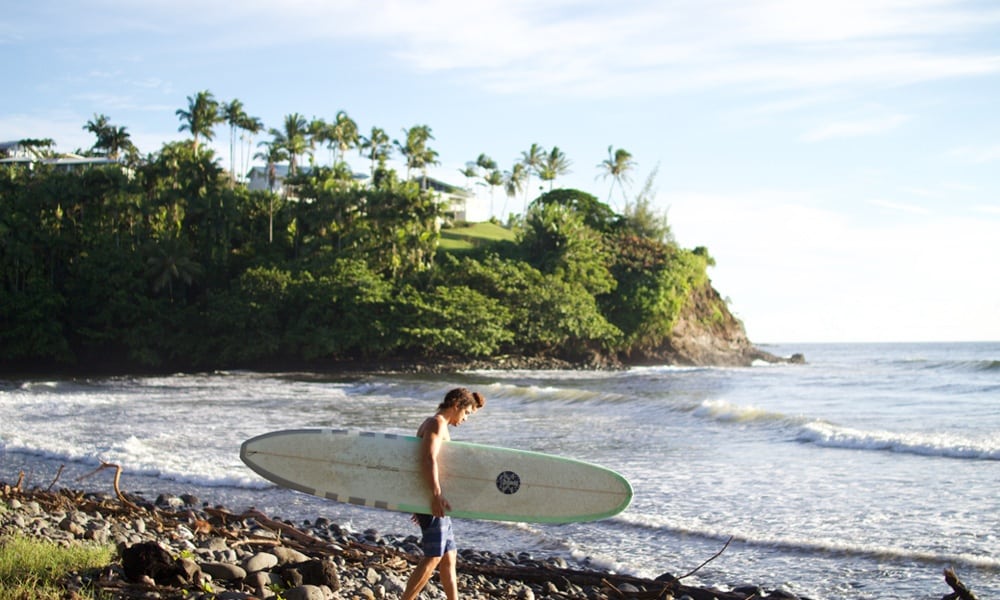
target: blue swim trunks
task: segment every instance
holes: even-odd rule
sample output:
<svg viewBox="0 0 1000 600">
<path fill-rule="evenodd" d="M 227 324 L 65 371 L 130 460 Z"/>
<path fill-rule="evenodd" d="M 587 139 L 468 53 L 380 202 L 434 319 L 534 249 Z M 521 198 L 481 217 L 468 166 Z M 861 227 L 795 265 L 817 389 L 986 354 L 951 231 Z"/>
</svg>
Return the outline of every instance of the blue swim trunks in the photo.
<svg viewBox="0 0 1000 600">
<path fill-rule="evenodd" d="M 439 518 L 431 515 L 417 514 L 417 518 L 422 531 L 421 547 L 425 556 L 441 557 L 450 551 L 455 551 L 457 548 L 453 534 L 451 518 L 447 516 Z"/>
</svg>

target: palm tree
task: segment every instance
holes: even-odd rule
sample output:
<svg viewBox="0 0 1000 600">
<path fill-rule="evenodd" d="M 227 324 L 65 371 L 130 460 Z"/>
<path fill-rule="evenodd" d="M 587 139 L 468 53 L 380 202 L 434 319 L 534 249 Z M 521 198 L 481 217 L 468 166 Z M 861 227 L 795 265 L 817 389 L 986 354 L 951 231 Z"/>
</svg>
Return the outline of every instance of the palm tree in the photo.
<svg viewBox="0 0 1000 600">
<path fill-rule="evenodd" d="M 130 152 L 136 150 L 124 125 L 117 127 L 111 124 L 107 115 L 101 114 L 95 114 L 93 119 L 87 122 L 83 129 L 93 133 L 97 139 L 92 149 L 116 161 L 121 151 Z"/>
<path fill-rule="evenodd" d="M 249 170 L 250 152 L 253 146 L 253 137 L 264 130 L 263 122 L 258 117 L 254 117 L 244 114 L 244 117 L 239 122 L 238 126 L 243 132 L 240 137 L 241 141 L 246 141 L 246 152 L 244 157 L 243 145 L 241 143 L 241 164 L 243 165 L 242 172 L 245 177 Z"/>
<path fill-rule="evenodd" d="M 130 139 L 130 135 L 124 126 L 115 127 L 111 126 L 107 133 L 101 145 L 106 149 L 108 159 L 117 160 L 121 151 L 125 151 L 129 155 L 137 150 Z"/>
<path fill-rule="evenodd" d="M 314 152 L 317 145 L 322 145 L 331 141 L 331 126 L 325 122 L 322 118 L 314 118 L 309 124 L 308 128 L 309 144 L 310 150 Z M 327 144 L 331 151 L 331 166 L 335 165 L 335 156 L 332 144 Z"/>
<path fill-rule="evenodd" d="M 610 176 L 613 180 L 609 189 L 608 202 L 610 203 L 613 190 L 616 183 L 621 191 L 624 202 L 625 212 L 628 212 L 628 200 L 624 184 L 631 182 L 630 176 L 630 172 L 637 164 L 632 160 L 632 156 L 627 150 L 620 148 L 614 151 L 613 146 L 609 145 L 608 150 L 608 158 L 596 166 L 604 172 L 598 175 L 605 179 Z"/>
<path fill-rule="evenodd" d="M 405 158 L 407 169 L 407 179 L 410 179 L 411 169 L 417 169 L 422 172 L 424 180 L 421 187 L 426 187 L 426 168 L 432 165 L 439 164 L 437 159 L 438 153 L 427 146 L 427 141 L 434 139 L 429 126 L 425 125 L 416 125 L 403 131 L 406 136 L 406 142 L 402 143 L 397 140 L 392 141 Z"/>
<path fill-rule="evenodd" d="M 504 185 L 504 177 L 502 172 L 498 169 L 494 168 L 493 170 L 487 172 L 483 177 L 485 183 L 490 189 L 490 219 L 494 217 L 493 201 L 495 188 Z"/>
<path fill-rule="evenodd" d="M 478 156 L 475 165 L 487 172 L 494 170 L 498 167 L 496 161 L 484 153 L 482 153 Z"/>
<path fill-rule="evenodd" d="M 546 156 L 542 167 L 539 173 L 539 177 L 544 181 L 549 181 L 549 191 L 552 190 L 554 181 L 558 176 L 570 173 L 569 168 L 572 163 L 558 147 L 554 147 Z"/>
<path fill-rule="evenodd" d="M 515 162 L 511 170 L 504 173 L 504 185 L 507 198 L 514 198 L 518 194 L 522 192 L 526 184 L 529 174 L 527 167 L 521 162 Z M 506 201 L 502 212 L 506 214 Z"/>
<path fill-rule="evenodd" d="M 387 133 L 382 129 L 378 127 L 372 127 L 370 135 L 366 137 L 360 135 L 360 142 L 358 146 L 360 154 L 371 161 L 371 175 L 373 182 L 375 173 L 376 165 L 383 165 L 388 159 L 391 153 L 392 147 L 390 139 Z"/>
<path fill-rule="evenodd" d="M 266 149 L 257 153 L 254 158 L 265 160 L 268 180 L 269 200 L 269 243 L 273 241 L 273 217 L 274 187 L 277 179 L 276 172 L 276 165 L 280 162 L 286 160 L 288 156 L 287 150 L 275 142 L 263 141 L 258 145 Z"/>
<path fill-rule="evenodd" d="M 484 153 L 481 153 L 477 158 L 475 164 L 483 179 L 483 184 L 490 188 L 490 206 L 489 215 L 491 219 L 494 215 L 493 202 L 493 191 L 496 186 L 502 185 L 502 175 L 498 170 L 498 166 L 496 161 Z"/>
<path fill-rule="evenodd" d="M 532 172 L 539 175 L 544 163 L 546 152 L 539 144 L 533 143 L 528 151 L 522 152 L 521 164 L 525 166 L 527 171 L 526 173 L 524 187 L 525 193 L 523 214 L 527 212 L 527 198 L 530 188 L 530 180 Z"/>
<path fill-rule="evenodd" d="M 95 113 L 94 117 L 83 126 L 83 129 L 92 133 L 97 139 L 97 143 L 93 146 L 96 148 L 107 134 L 107 132 L 110 127 L 109 117 L 107 115 Z"/>
<path fill-rule="evenodd" d="M 273 192 L 276 181 L 276 165 L 288 159 L 288 153 L 286 149 L 275 141 L 268 141 L 264 140 L 257 145 L 265 150 L 257 152 L 254 156 L 255 159 L 265 160 L 268 176 L 268 189 Z"/>
<path fill-rule="evenodd" d="M 89 131 L 96 137 L 96 141 L 92 147 L 92 151 L 102 154 L 108 154 L 106 143 L 110 136 L 111 131 L 113 127 L 110 123 L 109 116 L 102 114 L 99 115 L 95 113 L 94 118 L 87 122 L 83 129 Z"/>
<path fill-rule="evenodd" d="M 215 125 L 224 121 L 225 117 L 220 113 L 219 104 L 210 91 L 200 91 L 195 97 L 188 96 L 188 110 L 178 109 L 175 113 L 182 122 L 178 131 L 190 131 L 193 137 L 193 148 L 197 152 L 199 145 L 199 136 L 209 141 L 215 137 L 213 129 Z"/>
<path fill-rule="evenodd" d="M 423 177 L 423 182 L 422 187 L 426 189 L 427 169 L 431 166 L 441 164 L 437 157 L 439 156 L 438 152 L 430 148 L 425 148 L 424 151 L 420 156 L 419 167 Z"/>
<path fill-rule="evenodd" d="M 469 161 L 463 169 L 459 169 L 459 173 L 463 175 L 466 179 L 466 189 L 471 192 L 472 188 L 472 180 L 479 176 L 478 168 L 476 164 Z"/>
<path fill-rule="evenodd" d="M 289 176 L 295 175 L 297 171 L 298 157 L 306 152 L 309 145 L 308 133 L 309 129 L 305 117 L 298 113 L 286 115 L 284 123 L 284 131 L 273 128 L 269 131 L 274 139 L 273 143 L 287 151 L 289 163 Z"/>
<path fill-rule="evenodd" d="M 235 160 L 236 131 L 247 118 L 247 115 L 240 100 L 236 99 L 221 105 L 221 113 L 230 128 L 230 180 L 235 182 L 236 171 Z"/>
<path fill-rule="evenodd" d="M 330 134 L 330 138 L 339 152 L 339 156 L 335 162 L 343 161 L 347 151 L 359 145 L 360 138 L 357 123 L 349 117 L 345 111 L 339 111 L 336 116 L 335 121 L 331 126 Z"/>
<path fill-rule="evenodd" d="M 173 302 L 174 281 L 178 280 L 182 286 L 188 286 L 201 276 L 204 270 L 201 265 L 194 261 L 191 257 L 192 251 L 180 240 L 169 239 L 151 245 L 150 254 L 146 261 L 146 275 L 149 280 L 154 293 L 159 293 L 165 288 L 168 292 L 169 297 Z"/>
</svg>

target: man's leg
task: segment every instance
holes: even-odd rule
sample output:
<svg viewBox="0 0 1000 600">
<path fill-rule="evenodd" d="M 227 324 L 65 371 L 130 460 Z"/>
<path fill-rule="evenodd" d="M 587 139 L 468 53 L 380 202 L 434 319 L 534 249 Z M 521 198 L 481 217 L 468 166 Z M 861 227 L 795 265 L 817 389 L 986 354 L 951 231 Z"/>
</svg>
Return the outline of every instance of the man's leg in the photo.
<svg viewBox="0 0 1000 600">
<path fill-rule="evenodd" d="M 457 554 L 455 550 L 450 550 L 441 558 L 439 570 L 441 584 L 448 600 L 458 600 L 457 576 L 456 572 Z"/>
<path fill-rule="evenodd" d="M 443 557 L 431 556 L 422 558 L 412 573 L 407 583 L 406 588 L 400 600 L 414 600 L 420 593 L 427 584 L 435 569 Z"/>
</svg>

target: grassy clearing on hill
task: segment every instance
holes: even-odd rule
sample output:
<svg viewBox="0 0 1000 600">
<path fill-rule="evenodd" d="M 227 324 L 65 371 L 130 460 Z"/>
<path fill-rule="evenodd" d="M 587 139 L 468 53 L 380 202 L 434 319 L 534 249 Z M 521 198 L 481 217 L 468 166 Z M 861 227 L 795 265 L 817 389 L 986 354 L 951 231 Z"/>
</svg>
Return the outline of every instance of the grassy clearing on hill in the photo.
<svg viewBox="0 0 1000 600">
<path fill-rule="evenodd" d="M 515 241 L 515 232 L 490 222 L 483 222 L 442 230 L 441 234 L 440 248 L 447 251 L 460 250 L 469 250 L 485 242 L 508 241 Z"/>
</svg>

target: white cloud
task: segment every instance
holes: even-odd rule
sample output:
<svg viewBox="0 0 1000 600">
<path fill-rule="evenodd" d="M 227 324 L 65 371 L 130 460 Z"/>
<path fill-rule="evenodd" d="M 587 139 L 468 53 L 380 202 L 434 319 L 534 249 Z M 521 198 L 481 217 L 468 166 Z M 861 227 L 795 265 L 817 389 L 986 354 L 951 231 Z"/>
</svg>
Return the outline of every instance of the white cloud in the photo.
<svg viewBox="0 0 1000 600">
<path fill-rule="evenodd" d="M 763 190 L 737 195 L 671 192 L 670 221 L 680 243 L 686 247 L 705 245 L 718 264 L 709 273 L 718 292 L 732 300 L 731 309 L 743 320 L 752 342 L 985 340 L 1000 339 L 1000 322 L 986 317 L 995 314 L 1000 296 L 1000 280 L 992 275 L 1000 261 L 1000 220 L 993 218 L 963 218 L 934 215 L 872 224 L 822 206 L 820 196 L 810 191 Z"/>
<path fill-rule="evenodd" d="M 1000 144 L 995 145 L 973 146 L 969 146 L 957 148 L 952 151 L 948 154 L 960 160 L 974 164 L 982 164 L 1000 161 Z"/>
<path fill-rule="evenodd" d="M 116 0 L 104 2 L 105 10 L 82 10 L 80 16 L 104 35 L 124 30 L 141 30 L 195 47 L 209 47 L 239 54 L 241 49 L 282 44 L 375 42 L 387 46 L 390 55 L 417 70 L 455 73 L 488 90 L 504 92 L 526 91 L 607 96 L 646 93 L 664 94 L 729 86 L 770 90 L 807 90 L 847 85 L 889 86 L 1000 72 L 1000 55 L 951 44 L 954 36 L 986 32 L 1000 22 L 1000 11 L 947 0 L 846 0 L 838 2 L 806 2 L 799 0 L 717 0 L 713 2 L 642 0 L 620 2 L 509 0 L 378 0 L 362 1 L 291 0 L 279 7 L 262 0 L 247 0 L 238 7 L 219 0 L 150 0 L 141 4 Z"/>
<path fill-rule="evenodd" d="M 635 2 L 611 5 L 559 3 L 562 8 L 573 4 L 571 15 L 555 21 L 534 2 L 478 3 L 433 2 L 414 5 L 388 4 L 372 11 L 380 20 L 367 22 L 373 35 L 397 35 L 400 56 L 422 69 L 466 71 L 493 89 L 554 89 L 591 93 L 596 89 L 626 93 L 639 90 L 661 93 L 737 85 L 768 89 L 799 89 L 860 84 L 889 86 L 961 76 L 1000 72 L 1000 57 L 943 46 L 947 35 L 972 31 L 996 24 L 1000 13 L 966 10 L 959 4 L 930 0 L 905 3 L 873 0 L 831 3 L 754 1 L 726 2 Z M 420 15 L 434 15 L 435 27 L 424 27 Z"/>
<path fill-rule="evenodd" d="M 948 0 L 910 0 L 903 2 L 892 0 L 840 0 L 836 2 L 822 2 L 798 0 L 762 0 L 754 2 L 733 3 L 729 12 L 744 26 L 747 38 L 815 43 L 916 35 L 937 35 L 942 33 L 974 30 L 985 27 L 1000 20 L 1000 11 L 970 6 L 966 9 L 963 2 Z"/>
<path fill-rule="evenodd" d="M 885 133 L 901 126 L 909 120 L 910 116 L 897 114 L 883 117 L 848 121 L 840 121 L 829 123 L 806 133 L 802 139 L 809 142 L 816 142 L 839 138 L 860 137 Z"/>
<path fill-rule="evenodd" d="M 10 141 L 28 138 L 38 139 L 51 138 L 57 143 L 55 150 L 61 152 L 71 152 L 79 148 L 86 149 L 91 147 L 94 142 L 93 136 L 82 129 L 87 120 L 74 112 L 62 111 L 40 115 L 16 114 L 0 116 L 0 132 L 3 132 L 3 141 Z"/>
<path fill-rule="evenodd" d="M 931 211 L 924 207 L 916 205 L 881 199 L 874 199 L 869 201 L 869 204 L 895 212 L 922 215 L 930 214 Z"/>
</svg>

